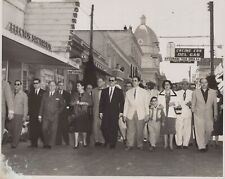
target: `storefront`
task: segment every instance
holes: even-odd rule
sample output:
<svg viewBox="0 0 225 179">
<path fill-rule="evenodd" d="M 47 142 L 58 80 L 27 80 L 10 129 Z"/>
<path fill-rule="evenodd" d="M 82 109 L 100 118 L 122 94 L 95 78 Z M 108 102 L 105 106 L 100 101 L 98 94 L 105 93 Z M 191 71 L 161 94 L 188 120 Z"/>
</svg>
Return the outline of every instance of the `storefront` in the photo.
<svg viewBox="0 0 225 179">
<path fill-rule="evenodd" d="M 51 45 L 39 38 L 39 40 L 35 42 L 29 39 L 24 37 L 24 34 L 29 33 L 24 30 L 19 32 L 20 31 L 11 31 L 8 29 L 3 29 L 2 42 L 2 67 L 5 72 L 6 80 L 12 83 L 17 79 L 22 81 L 24 90 L 29 90 L 30 84 L 34 78 L 40 78 L 42 82 L 42 86 L 44 89 L 49 80 L 66 81 L 67 75 L 67 69 L 77 69 L 80 67 L 68 58 L 60 56 L 55 53 L 51 52 Z"/>
</svg>

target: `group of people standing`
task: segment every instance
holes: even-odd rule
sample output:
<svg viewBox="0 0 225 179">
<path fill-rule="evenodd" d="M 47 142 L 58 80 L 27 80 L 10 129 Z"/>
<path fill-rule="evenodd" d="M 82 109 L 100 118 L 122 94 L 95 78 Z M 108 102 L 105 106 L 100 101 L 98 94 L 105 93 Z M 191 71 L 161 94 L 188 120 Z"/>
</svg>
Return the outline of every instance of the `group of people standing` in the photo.
<svg viewBox="0 0 225 179">
<path fill-rule="evenodd" d="M 150 151 L 155 151 L 161 134 L 163 135 L 164 143 L 164 148 L 173 151 L 174 147 L 174 138 L 178 149 L 182 148 L 187 149 L 193 134 L 193 122 L 195 137 L 199 151 L 204 152 L 208 150 L 208 143 L 211 137 L 215 121 L 222 120 L 221 112 L 222 108 L 217 104 L 217 92 L 209 88 L 207 79 L 200 79 L 201 88 L 194 91 L 189 90 L 189 84 L 187 80 L 182 80 L 182 90 L 174 91 L 171 81 L 165 80 L 162 85 L 163 90 L 160 92 L 156 89 L 149 91 L 141 87 L 141 82 L 138 76 L 133 77 L 131 82 L 126 84 L 127 91 L 125 93 L 117 83 L 116 78 L 111 75 L 107 86 L 103 79 L 99 78 L 97 82 L 97 87 L 93 89 L 91 85 L 86 85 L 81 81 L 77 81 L 75 91 L 71 82 L 69 86 L 69 91 L 64 90 L 64 83 L 51 81 L 49 82 L 47 91 L 40 88 L 41 81 L 38 79 L 34 79 L 32 88 L 28 95 L 22 91 L 22 82 L 18 80 L 15 81 L 15 95 L 12 95 L 12 101 L 7 103 L 8 93 L 8 89 L 3 90 L 4 104 L 8 106 L 9 130 L 13 140 L 12 141 L 11 148 L 16 148 L 18 144 L 23 122 L 29 120 L 29 136 L 31 143 L 30 147 L 34 148 L 38 147 L 38 139 L 41 139 L 44 148 L 50 149 L 55 145 L 62 145 L 62 140 L 68 146 L 73 139 L 73 149 L 78 149 L 81 140 L 84 148 L 90 145 L 107 147 L 115 149 L 118 139 L 118 134 L 122 136 L 126 145 L 125 150 L 132 150 L 135 146 L 142 151 L 144 144 L 143 139 L 147 137 Z M 120 127 L 121 122 L 125 126 L 125 130 Z M 3 88 L 8 85 L 4 82 Z"/>
</svg>

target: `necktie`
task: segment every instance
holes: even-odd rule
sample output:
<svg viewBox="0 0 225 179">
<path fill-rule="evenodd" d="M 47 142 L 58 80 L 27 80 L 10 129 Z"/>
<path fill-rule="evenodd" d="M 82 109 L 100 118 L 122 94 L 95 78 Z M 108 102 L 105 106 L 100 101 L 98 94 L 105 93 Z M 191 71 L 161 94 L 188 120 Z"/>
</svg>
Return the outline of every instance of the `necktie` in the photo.
<svg viewBox="0 0 225 179">
<path fill-rule="evenodd" d="M 184 91 L 183 98 L 185 102 L 186 96 L 186 91 Z"/>
<path fill-rule="evenodd" d="M 134 100 L 136 97 L 136 89 L 135 87 L 134 96 Z"/>
<path fill-rule="evenodd" d="M 110 100 L 111 102 L 112 94 L 113 90 L 111 86 L 110 91 L 109 97 L 110 95 Z"/>
<path fill-rule="evenodd" d="M 35 89 L 35 93 L 37 96 L 37 89 Z"/>
</svg>

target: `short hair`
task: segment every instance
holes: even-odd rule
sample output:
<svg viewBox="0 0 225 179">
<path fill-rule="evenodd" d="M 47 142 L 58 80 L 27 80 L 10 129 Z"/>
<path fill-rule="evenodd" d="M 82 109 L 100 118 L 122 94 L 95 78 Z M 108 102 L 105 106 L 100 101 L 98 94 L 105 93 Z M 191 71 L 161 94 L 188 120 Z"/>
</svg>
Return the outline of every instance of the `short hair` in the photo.
<svg viewBox="0 0 225 179">
<path fill-rule="evenodd" d="M 35 78 L 34 77 L 33 82 L 36 81 L 38 81 L 40 84 L 41 80 L 39 78 Z"/>
<path fill-rule="evenodd" d="M 167 81 L 170 85 L 172 89 L 173 87 L 173 85 L 171 81 L 169 80 L 164 80 L 162 84 L 162 88 L 165 89 L 165 84 Z"/>
<path fill-rule="evenodd" d="M 115 76 L 110 76 L 109 79 L 112 78 L 116 79 L 114 80 L 116 81 L 117 80 Z"/>
<path fill-rule="evenodd" d="M 58 84 L 63 83 L 64 85 L 64 82 L 62 81 L 58 81 L 57 85 L 60 85 Z"/>
<path fill-rule="evenodd" d="M 22 84 L 21 80 L 15 80 L 14 84 L 17 82 L 21 83 L 19 84 L 22 85 Z"/>
<path fill-rule="evenodd" d="M 203 79 L 207 80 L 208 83 L 208 79 L 206 78 L 202 78 L 198 81 L 201 83 Z"/>
<path fill-rule="evenodd" d="M 140 83 L 141 79 L 139 76 L 133 76 L 133 78 L 137 78 L 137 79 Z"/>
<path fill-rule="evenodd" d="M 155 96 L 153 96 L 150 101 L 152 102 L 154 98 L 155 99 L 157 100 L 159 99 Z"/>
<path fill-rule="evenodd" d="M 85 87 L 85 85 L 83 81 L 82 80 L 78 80 L 76 83 L 76 84 L 80 84 L 80 85 Z"/>
<path fill-rule="evenodd" d="M 126 83 L 126 85 L 131 84 L 132 87 L 132 81 L 131 83 L 130 81 Z"/>
<path fill-rule="evenodd" d="M 52 83 L 53 82 L 56 86 L 56 81 L 52 80 L 51 79 L 48 83 L 49 86 L 51 82 Z"/>
</svg>

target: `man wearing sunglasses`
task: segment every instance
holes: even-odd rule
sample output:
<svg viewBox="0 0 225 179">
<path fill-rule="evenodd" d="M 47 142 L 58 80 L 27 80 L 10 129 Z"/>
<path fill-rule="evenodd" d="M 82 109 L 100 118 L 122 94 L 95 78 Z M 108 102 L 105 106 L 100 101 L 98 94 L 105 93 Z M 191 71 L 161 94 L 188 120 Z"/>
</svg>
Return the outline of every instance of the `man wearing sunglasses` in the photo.
<svg viewBox="0 0 225 179">
<path fill-rule="evenodd" d="M 11 148 L 16 148 L 19 142 L 20 137 L 22 129 L 23 123 L 24 122 L 26 121 L 28 112 L 28 98 L 26 94 L 23 90 L 22 87 L 22 83 L 20 80 L 16 80 L 14 84 L 15 93 L 14 94 L 14 118 L 9 123 L 9 131 L 12 136 L 12 139 Z"/>
<path fill-rule="evenodd" d="M 117 87 L 116 86 L 116 78 L 114 77 L 110 77 L 109 80 L 109 87 L 105 89 L 103 89 L 101 94 L 99 108 L 100 118 L 102 119 L 101 128 L 105 141 L 105 145 L 106 147 L 109 143 L 111 149 L 115 148 L 117 140 L 118 130 L 118 123 L 119 117 L 122 117 L 123 115 L 124 98 L 122 90 Z"/>
<path fill-rule="evenodd" d="M 133 148 L 135 143 L 137 143 L 137 147 L 141 150 L 143 149 L 143 131 L 145 122 L 148 121 L 149 117 L 149 102 L 150 104 L 149 96 L 148 92 L 146 90 L 139 87 L 140 82 L 140 78 L 136 76 L 132 78 L 133 88 L 127 91 L 125 96 L 124 113 L 124 119 L 127 123 L 127 145 L 126 150 L 129 150 Z"/>
<path fill-rule="evenodd" d="M 30 92 L 28 96 L 28 103 L 29 109 L 28 113 L 29 117 L 29 132 L 31 144 L 29 147 L 33 148 L 37 148 L 38 146 L 38 140 L 39 138 L 43 141 L 42 125 L 38 119 L 39 112 L 40 108 L 41 102 L 42 97 L 45 92 L 45 90 L 41 89 L 41 86 L 40 79 L 37 78 L 33 80 L 33 87 L 30 91 Z"/>
</svg>

